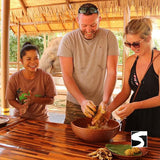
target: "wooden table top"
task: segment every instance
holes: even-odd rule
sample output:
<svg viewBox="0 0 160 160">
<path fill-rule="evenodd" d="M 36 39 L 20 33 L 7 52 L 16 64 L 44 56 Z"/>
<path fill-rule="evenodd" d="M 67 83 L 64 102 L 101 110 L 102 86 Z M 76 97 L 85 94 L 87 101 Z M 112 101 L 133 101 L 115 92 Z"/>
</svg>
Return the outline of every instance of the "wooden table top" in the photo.
<svg viewBox="0 0 160 160">
<path fill-rule="evenodd" d="M 11 159 L 18 160 L 80 160 L 93 159 L 89 157 L 88 158 L 87 154 L 96 150 L 101 147 L 105 147 L 105 143 L 98 143 L 94 144 L 85 142 L 76 137 L 73 132 L 70 125 L 45 122 L 31 120 L 23 119 L 12 119 L 12 117 L 7 126 L 0 128 L 0 160 L 13 160 Z M 148 143 L 148 148 L 149 152 L 146 156 L 141 159 L 143 160 L 160 160 L 160 138 L 150 138 L 149 136 Z M 123 132 L 119 132 L 113 139 L 114 142 L 130 141 L 130 137 L 129 133 Z"/>
</svg>

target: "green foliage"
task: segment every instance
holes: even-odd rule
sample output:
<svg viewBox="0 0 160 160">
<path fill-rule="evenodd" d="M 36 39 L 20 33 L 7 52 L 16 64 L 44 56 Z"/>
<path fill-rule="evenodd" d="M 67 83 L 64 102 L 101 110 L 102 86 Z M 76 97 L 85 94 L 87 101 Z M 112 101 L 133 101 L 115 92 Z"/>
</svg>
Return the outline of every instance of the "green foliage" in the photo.
<svg viewBox="0 0 160 160">
<path fill-rule="evenodd" d="M 10 33 L 8 34 L 10 34 L 9 43 L 9 61 L 14 62 L 18 61 L 17 60 L 17 38 L 16 37 L 10 29 Z"/>
<path fill-rule="evenodd" d="M 42 35 L 38 36 L 29 36 L 23 35 L 22 37 L 21 35 L 20 42 L 20 48 L 22 48 L 23 44 L 26 42 L 31 42 L 32 44 L 37 46 L 39 50 L 40 54 L 41 55 L 42 55 L 44 48 L 43 40 L 44 38 Z M 10 33 L 9 46 L 9 51 L 10 57 L 9 55 L 10 61 L 11 62 L 16 62 L 17 60 L 17 38 L 11 30 L 10 29 Z"/>
<path fill-rule="evenodd" d="M 121 32 L 115 31 L 117 32 L 114 32 L 115 35 L 117 39 L 120 53 L 119 55 L 118 64 L 122 64 L 123 52 L 123 33 Z"/>
<path fill-rule="evenodd" d="M 26 42 L 30 42 L 34 45 L 36 45 L 39 49 L 40 55 L 42 55 L 44 49 L 44 45 L 43 42 L 44 38 L 43 35 L 35 36 L 29 36 L 23 35 L 22 37 L 21 35 L 20 42 L 20 47 L 22 47 L 22 45 Z M 10 61 L 12 62 L 16 62 L 17 60 L 17 38 L 11 30 L 10 29 L 10 34 L 9 47 Z M 119 48 L 120 52 L 118 63 L 118 64 L 122 64 L 123 52 L 123 33 L 119 31 L 115 31 L 114 33 L 118 41 Z M 153 45 L 154 43 L 153 47 L 157 46 L 155 47 L 160 50 L 160 41 L 156 39 L 153 39 Z M 54 33 L 53 37 L 56 37 L 63 36 L 66 34 L 63 32 L 61 33 Z M 130 55 L 134 54 L 132 50 L 129 50 L 129 55 Z M 51 34 L 48 38 L 48 36 L 46 36 L 46 43 L 48 42 L 47 39 L 50 37 L 50 38 L 52 37 Z"/>
<path fill-rule="evenodd" d="M 25 42 L 29 42 L 38 47 L 40 54 L 41 55 L 42 55 L 44 47 L 43 41 L 44 37 L 40 35 L 41 36 L 29 36 L 23 35 L 25 36 L 21 36 L 20 43 L 20 47 L 22 47 Z"/>
<path fill-rule="evenodd" d="M 160 40 L 158 39 L 154 39 L 153 42 L 153 47 L 156 47 L 159 51 L 160 49 Z"/>
</svg>

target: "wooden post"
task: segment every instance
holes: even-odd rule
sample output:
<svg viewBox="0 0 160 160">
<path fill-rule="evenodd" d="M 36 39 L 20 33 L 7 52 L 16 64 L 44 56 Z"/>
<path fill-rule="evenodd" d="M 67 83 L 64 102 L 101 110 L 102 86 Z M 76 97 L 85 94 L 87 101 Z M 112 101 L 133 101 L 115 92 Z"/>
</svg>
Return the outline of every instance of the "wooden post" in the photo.
<svg viewBox="0 0 160 160">
<path fill-rule="evenodd" d="M 1 40 L 1 114 L 9 115 L 9 106 L 6 100 L 5 101 L 6 88 L 8 80 L 9 70 L 9 19 L 10 13 L 9 15 L 10 9 L 10 0 L 1 0 L 1 4 L 2 8 L 1 13 L 1 23 L 2 21 L 1 29 L 1 35 L 2 33 Z"/>
<path fill-rule="evenodd" d="M 46 48 L 46 34 L 44 34 L 44 42 L 43 40 L 44 44 L 44 51 Z"/>
<path fill-rule="evenodd" d="M 48 34 L 48 40 L 47 47 L 48 47 L 50 40 L 50 34 Z"/>
<path fill-rule="evenodd" d="M 17 38 L 17 71 L 21 70 L 20 69 L 20 22 L 18 25 Z"/>
<path fill-rule="evenodd" d="M 122 85 L 124 81 L 124 75 L 125 65 L 128 54 L 128 52 L 125 47 L 123 47 L 123 51 L 122 66 Z M 126 6 L 124 9 L 124 30 L 125 32 L 125 27 L 129 21 L 130 19 L 130 11 L 129 6 Z"/>
</svg>

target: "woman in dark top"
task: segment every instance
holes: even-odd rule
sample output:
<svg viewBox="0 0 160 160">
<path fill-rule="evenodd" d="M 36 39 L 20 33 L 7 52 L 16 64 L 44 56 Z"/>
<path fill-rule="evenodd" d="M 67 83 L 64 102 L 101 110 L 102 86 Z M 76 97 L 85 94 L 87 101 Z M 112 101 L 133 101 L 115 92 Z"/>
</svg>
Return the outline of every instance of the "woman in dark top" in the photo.
<svg viewBox="0 0 160 160">
<path fill-rule="evenodd" d="M 160 122 L 160 93 L 159 88 L 160 82 L 159 78 L 160 72 L 160 56 L 158 56 L 160 52 L 152 48 L 152 44 L 151 43 L 152 39 L 151 35 L 152 31 L 152 25 L 150 19 L 146 18 L 139 19 L 134 19 L 129 22 L 125 29 L 125 35 L 124 33 L 125 41 L 125 45 L 135 52 L 135 54 L 131 56 L 126 60 L 125 69 L 124 81 L 123 86 L 121 92 L 117 95 L 112 103 L 106 107 L 106 112 L 103 118 L 108 119 L 113 111 L 116 109 L 116 115 L 122 119 L 126 118 L 125 131 L 148 131 L 148 135 L 154 137 L 160 137 L 160 128 L 159 130 Z M 131 93 L 133 91 L 130 101 L 131 102 L 127 104 L 122 104 L 127 100 Z M 141 81 L 141 85 L 135 97 L 134 96 L 138 87 Z M 153 61 L 153 62 L 147 71 L 147 66 Z M 97 122 L 97 118 L 93 119 L 93 123 Z M 152 60 L 156 57 L 154 61 Z"/>
</svg>

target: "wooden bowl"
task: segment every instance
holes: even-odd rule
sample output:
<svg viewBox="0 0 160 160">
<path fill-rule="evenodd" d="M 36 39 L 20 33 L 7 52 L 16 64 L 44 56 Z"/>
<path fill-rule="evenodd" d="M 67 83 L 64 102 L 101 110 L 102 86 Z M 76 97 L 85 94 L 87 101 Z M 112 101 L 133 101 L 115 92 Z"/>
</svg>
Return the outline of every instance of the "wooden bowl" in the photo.
<svg viewBox="0 0 160 160">
<path fill-rule="evenodd" d="M 90 142 L 108 142 L 118 133 L 120 126 L 118 122 L 114 120 L 109 120 L 107 126 L 108 127 L 104 129 L 98 128 L 99 129 L 88 128 L 88 125 L 91 124 L 91 119 L 89 118 L 81 118 L 76 120 L 72 122 L 71 121 L 71 125 L 72 129 L 76 136 L 85 141 Z"/>
</svg>

